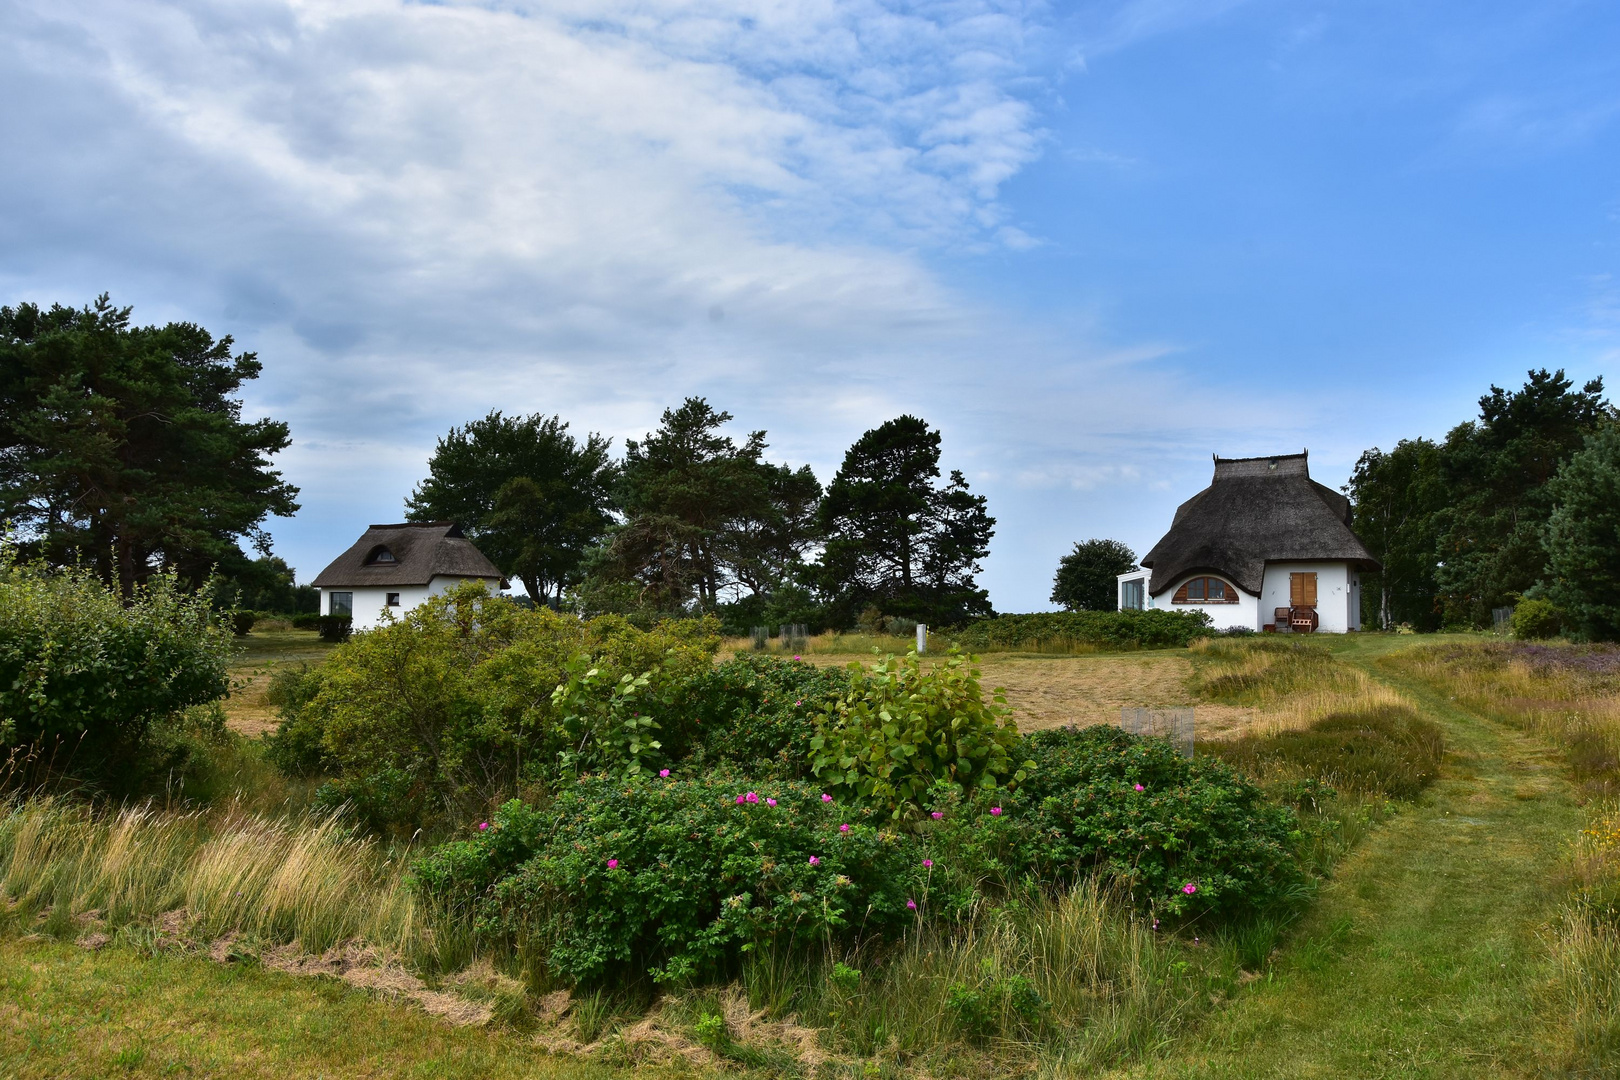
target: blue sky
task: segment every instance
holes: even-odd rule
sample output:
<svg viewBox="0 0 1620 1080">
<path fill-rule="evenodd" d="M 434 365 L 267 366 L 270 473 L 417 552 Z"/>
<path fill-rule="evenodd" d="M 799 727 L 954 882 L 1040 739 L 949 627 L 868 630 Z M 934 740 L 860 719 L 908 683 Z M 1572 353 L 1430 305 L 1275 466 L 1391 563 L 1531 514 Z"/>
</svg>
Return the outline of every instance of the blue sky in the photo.
<svg viewBox="0 0 1620 1080">
<path fill-rule="evenodd" d="M 485 5 L 262 1 L 57 4 L 15 0 L 1 7 L 0 301 L 84 302 L 105 289 L 143 320 L 192 319 L 257 351 L 267 367 L 247 405 L 292 423 L 295 442 L 280 464 L 304 493 L 299 517 L 270 523 L 277 549 L 308 579 L 368 522 L 396 519 L 439 434 L 492 408 L 559 413 L 579 430 L 636 438 L 685 395 L 700 394 L 771 436 L 772 457 L 830 474 L 860 431 L 909 410 L 944 430 L 946 468 L 962 468 L 1000 521 L 983 580 L 1000 610 L 1043 609 L 1056 560 L 1075 539 L 1112 535 L 1144 552 L 1180 501 L 1207 482 L 1210 456 L 1311 449 L 1313 476 L 1337 487 L 1361 450 L 1464 420 L 1490 382 L 1514 386 L 1532 365 L 1613 379 L 1620 348 L 1620 6 L 1598 3 L 1371 3 L 1142 0 L 1114 3 L 566 0 Z"/>
</svg>

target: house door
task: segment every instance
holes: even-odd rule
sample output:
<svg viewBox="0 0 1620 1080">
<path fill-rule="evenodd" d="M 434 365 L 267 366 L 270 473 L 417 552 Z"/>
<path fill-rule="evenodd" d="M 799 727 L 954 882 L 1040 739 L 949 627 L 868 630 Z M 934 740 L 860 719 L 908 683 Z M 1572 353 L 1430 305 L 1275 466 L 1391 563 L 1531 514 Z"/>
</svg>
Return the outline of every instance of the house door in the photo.
<svg viewBox="0 0 1620 1080">
<path fill-rule="evenodd" d="M 1317 574 L 1314 572 L 1290 573 L 1290 607 L 1314 607 L 1317 603 Z"/>
</svg>

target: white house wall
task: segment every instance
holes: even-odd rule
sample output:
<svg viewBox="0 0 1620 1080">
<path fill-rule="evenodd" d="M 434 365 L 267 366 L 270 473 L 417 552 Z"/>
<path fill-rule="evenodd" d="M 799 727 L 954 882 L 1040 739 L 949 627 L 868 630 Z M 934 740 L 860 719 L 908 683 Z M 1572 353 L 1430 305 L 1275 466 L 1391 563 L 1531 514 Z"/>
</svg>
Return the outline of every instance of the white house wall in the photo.
<svg viewBox="0 0 1620 1080">
<path fill-rule="evenodd" d="M 433 597 L 439 595 L 468 580 L 483 580 L 438 576 L 425 586 L 362 587 L 321 589 L 321 615 L 330 615 L 330 593 L 335 592 L 351 592 L 353 597 L 351 630 L 358 631 L 374 629 L 383 621 L 384 611 L 390 612 L 395 619 Z M 399 606 L 390 608 L 385 602 L 389 592 L 398 592 Z"/>
<path fill-rule="evenodd" d="M 1138 580 L 1143 582 L 1147 609 L 1180 610 L 1200 610 L 1209 613 L 1213 629 L 1240 627 L 1256 630 L 1273 621 L 1275 608 L 1290 606 L 1291 573 L 1312 572 L 1317 573 L 1317 608 L 1320 632 L 1339 633 L 1360 629 L 1360 585 L 1358 572 L 1344 562 L 1281 562 L 1268 565 L 1264 572 L 1261 597 L 1255 597 L 1237 588 L 1240 599 L 1237 604 L 1175 603 L 1171 599 L 1183 583 L 1195 577 L 1212 576 L 1207 572 L 1194 572 L 1176 580 L 1158 594 L 1146 594 L 1145 584 L 1151 574 L 1147 570 L 1118 575 L 1116 599 L 1122 605 L 1125 583 Z"/>
<path fill-rule="evenodd" d="M 1170 587 L 1150 597 L 1149 608 L 1177 611 L 1203 611 L 1209 614 L 1211 629 L 1222 630 L 1238 627 L 1258 629 L 1259 602 L 1257 598 L 1234 586 L 1230 586 L 1239 594 L 1238 603 L 1174 603 L 1172 598 L 1181 585 L 1195 577 L 1217 576 L 1206 571 L 1189 574 L 1173 582 Z"/>
<path fill-rule="evenodd" d="M 1289 606 L 1291 597 L 1290 574 L 1313 571 L 1317 576 L 1317 594 L 1318 632 L 1343 633 L 1360 629 L 1360 585 L 1358 572 L 1345 562 L 1301 562 L 1270 562 L 1265 568 L 1259 610 L 1264 616 L 1262 623 L 1271 622 L 1276 608 Z"/>
</svg>

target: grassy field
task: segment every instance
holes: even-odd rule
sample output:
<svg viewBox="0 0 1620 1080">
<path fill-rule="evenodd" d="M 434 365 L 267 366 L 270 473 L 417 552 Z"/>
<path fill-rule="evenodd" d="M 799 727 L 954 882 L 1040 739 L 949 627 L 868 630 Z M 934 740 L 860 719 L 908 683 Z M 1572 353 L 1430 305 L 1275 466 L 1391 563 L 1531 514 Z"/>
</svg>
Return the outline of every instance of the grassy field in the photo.
<svg viewBox="0 0 1620 1080">
<path fill-rule="evenodd" d="M 1219 706 L 1246 718 L 1225 732 L 1300 729 L 1333 711 L 1398 703 L 1440 726 L 1447 750 L 1437 780 L 1422 797 L 1379 813 L 1272 955 L 1247 958 L 1240 942 L 1183 941 L 1132 945 L 1106 917 L 1070 917 L 1073 954 L 1061 961 L 1034 948 L 1053 931 L 986 931 L 971 948 L 920 960 L 909 985 L 935 978 L 926 966 L 996 963 L 1079 973 L 1071 1000 L 1107 1037 L 1038 1055 L 935 1057 L 929 1075 L 1001 1075 L 1036 1068 L 1042 1077 L 1614 1076 L 1620 1068 L 1620 953 L 1613 914 L 1620 894 L 1620 819 L 1605 801 L 1620 764 L 1590 748 L 1610 745 L 1615 689 L 1604 672 L 1573 680 L 1511 658 L 1474 664 L 1480 638 L 1365 636 L 1314 639 L 1328 657 L 1303 664 L 1210 649 L 1183 652 L 986 658 L 985 683 L 1007 686 L 1028 727 L 1052 717 L 1111 719 L 1120 704 Z M 697 1023 L 724 1013 L 723 1030 L 747 1030 L 749 1009 L 717 999 L 671 1001 L 661 1020 L 671 1039 L 598 1042 L 590 1064 L 545 1053 L 546 1038 L 506 1027 L 454 1027 L 379 992 L 282 974 L 253 959 L 223 965 L 186 951 L 153 951 L 128 933 L 96 953 L 73 946 L 72 909 L 46 905 L 44 935 L 0 937 L 0 1075 L 596 1076 L 627 1066 L 688 1075 L 726 1068 L 769 1075 L 802 1074 L 804 1066 L 756 1052 L 716 1056 L 698 1045 Z M 806 1022 L 861 1023 L 905 997 L 927 1013 L 927 1000 L 892 981 L 848 1000 L 823 1002 Z M 895 1061 L 877 1045 L 824 1063 L 832 1075 L 891 1075 Z M 263 642 L 252 662 L 261 668 L 320 655 L 302 635 Z M 820 663 L 856 658 L 822 653 L 806 657 Z M 397 931 L 407 912 L 383 920 Z"/>
</svg>

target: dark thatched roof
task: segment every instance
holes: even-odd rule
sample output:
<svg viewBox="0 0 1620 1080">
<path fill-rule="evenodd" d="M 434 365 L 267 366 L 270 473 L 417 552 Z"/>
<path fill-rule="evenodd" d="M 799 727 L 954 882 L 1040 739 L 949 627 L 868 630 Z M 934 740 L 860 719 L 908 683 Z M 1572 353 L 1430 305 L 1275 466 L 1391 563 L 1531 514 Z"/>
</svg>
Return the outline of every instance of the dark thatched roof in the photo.
<svg viewBox="0 0 1620 1080">
<path fill-rule="evenodd" d="M 359 540 L 316 576 L 313 585 L 322 588 L 338 588 L 427 585 L 436 576 L 471 578 L 501 579 L 501 571 L 468 540 L 454 522 L 372 524 Z"/>
<path fill-rule="evenodd" d="M 1148 591 L 1156 595 L 1190 572 L 1203 570 L 1222 575 L 1251 595 L 1259 595 L 1267 562 L 1302 560 L 1348 560 L 1367 570 L 1380 567 L 1350 528 L 1351 508 L 1346 497 L 1309 479 L 1306 453 L 1276 457 L 1216 460 L 1212 485 L 1179 506 L 1170 530 L 1140 562 L 1153 571 Z"/>
</svg>

